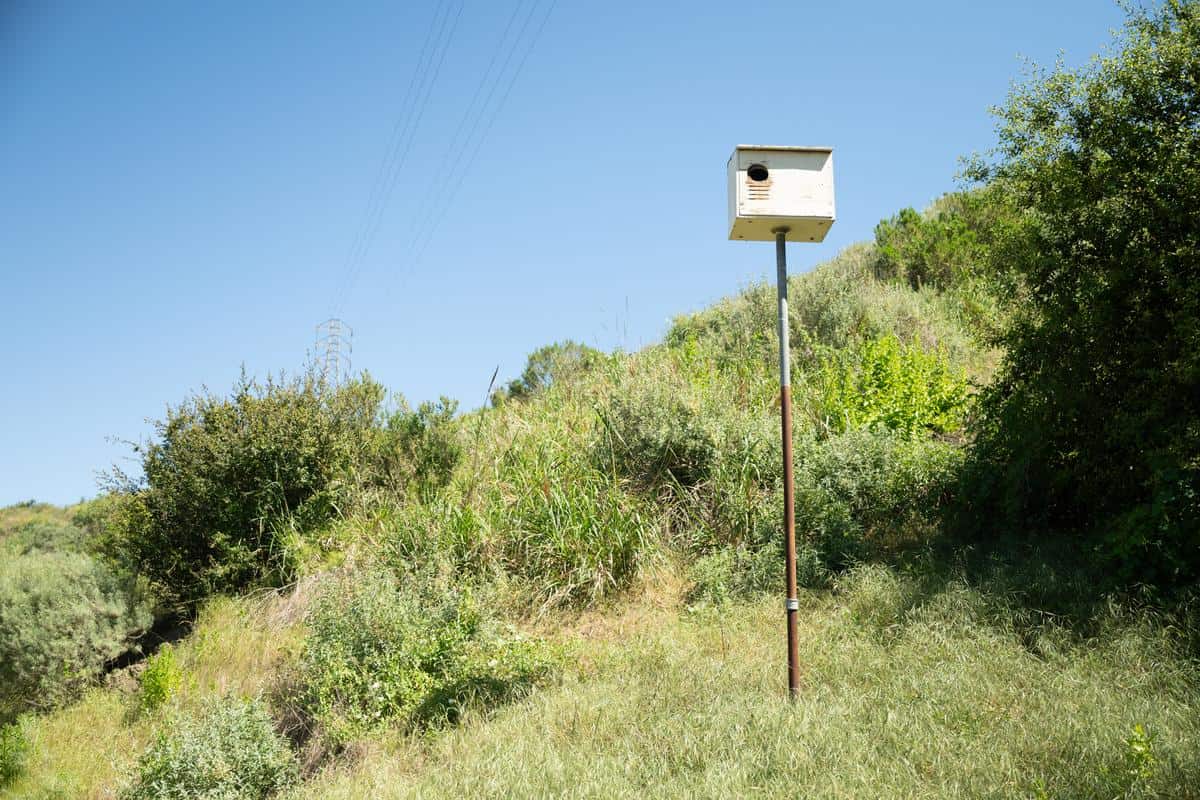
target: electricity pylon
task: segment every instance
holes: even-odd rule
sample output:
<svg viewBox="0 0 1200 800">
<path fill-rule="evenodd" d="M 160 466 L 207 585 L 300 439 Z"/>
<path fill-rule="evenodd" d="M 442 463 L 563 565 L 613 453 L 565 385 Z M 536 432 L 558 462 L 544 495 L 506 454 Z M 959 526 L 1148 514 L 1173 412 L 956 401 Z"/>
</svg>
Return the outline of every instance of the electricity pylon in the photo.
<svg viewBox="0 0 1200 800">
<path fill-rule="evenodd" d="M 340 319 L 331 318 L 316 326 L 316 342 L 314 352 L 314 363 L 321 378 L 331 385 L 335 385 L 350 377 L 353 330 Z"/>
</svg>

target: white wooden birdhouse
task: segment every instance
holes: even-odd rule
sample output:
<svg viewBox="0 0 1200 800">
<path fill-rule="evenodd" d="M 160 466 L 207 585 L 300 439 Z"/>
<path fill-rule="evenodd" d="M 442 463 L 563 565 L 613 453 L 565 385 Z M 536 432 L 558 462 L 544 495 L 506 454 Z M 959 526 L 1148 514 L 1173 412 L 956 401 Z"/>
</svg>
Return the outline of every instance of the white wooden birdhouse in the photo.
<svg viewBox="0 0 1200 800">
<path fill-rule="evenodd" d="M 819 242 L 824 239 L 835 219 L 832 147 L 814 147 L 738 145 L 728 163 L 730 240 L 775 241 L 775 229 L 786 227 L 788 241 Z"/>
</svg>

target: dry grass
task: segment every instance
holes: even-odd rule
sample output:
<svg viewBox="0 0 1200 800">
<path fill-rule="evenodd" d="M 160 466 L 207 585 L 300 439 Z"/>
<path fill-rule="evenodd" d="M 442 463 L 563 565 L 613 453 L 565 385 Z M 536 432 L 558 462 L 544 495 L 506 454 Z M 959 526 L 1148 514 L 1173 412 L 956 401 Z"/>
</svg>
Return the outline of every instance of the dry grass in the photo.
<svg viewBox="0 0 1200 800">
<path fill-rule="evenodd" d="M 96 800 L 115 797 L 115 785 L 130 771 L 137 756 L 153 736 L 153 728 L 145 725 L 126 725 L 127 699 L 117 691 L 95 689 L 75 704 L 52 714 L 30 720 L 26 726 L 30 742 L 30 755 L 26 773 L 7 789 L 6 797 L 35 799 L 64 798 Z"/>
<path fill-rule="evenodd" d="M 0 538 L 31 523 L 40 523 L 61 526 L 70 525 L 73 513 L 73 507 L 64 508 L 44 503 L 21 503 L 0 508 Z"/>
</svg>

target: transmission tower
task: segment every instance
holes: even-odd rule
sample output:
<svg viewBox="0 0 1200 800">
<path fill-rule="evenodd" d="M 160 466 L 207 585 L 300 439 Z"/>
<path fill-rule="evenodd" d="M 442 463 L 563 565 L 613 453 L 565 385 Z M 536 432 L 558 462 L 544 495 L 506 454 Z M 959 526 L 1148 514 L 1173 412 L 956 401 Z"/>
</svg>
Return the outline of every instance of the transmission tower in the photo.
<svg viewBox="0 0 1200 800">
<path fill-rule="evenodd" d="M 320 376 L 329 384 L 337 385 L 350 376 L 353 330 L 339 318 L 331 318 L 316 326 L 316 341 L 314 351 L 314 363 Z"/>
</svg>

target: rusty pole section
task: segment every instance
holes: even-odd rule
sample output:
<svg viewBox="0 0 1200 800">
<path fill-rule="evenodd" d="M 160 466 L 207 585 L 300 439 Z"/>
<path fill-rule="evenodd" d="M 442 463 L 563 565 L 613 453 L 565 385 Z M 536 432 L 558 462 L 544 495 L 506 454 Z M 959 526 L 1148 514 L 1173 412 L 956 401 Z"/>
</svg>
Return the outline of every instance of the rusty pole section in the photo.
<svg viewBox="0 0 1200 800">
<path fill-rule="evenodd" d="M 783 463 L 784 469 L 784 525 L 786 556 L 786 620 L 787 628 L 789 697 L 795 701 L 799 691 L 798 637 L 797 629 L 798 599 L 796 569 L 796 553 L 792 443 L 792 409 L 790 383 L 790 337 L 788 313 L 788 293 L 786 255 L 786 237 L 789 227 L 779 227 L 772 230 L 776 237 L 777 280 L 780 356 L 780 395 Z"/>
</svg>

